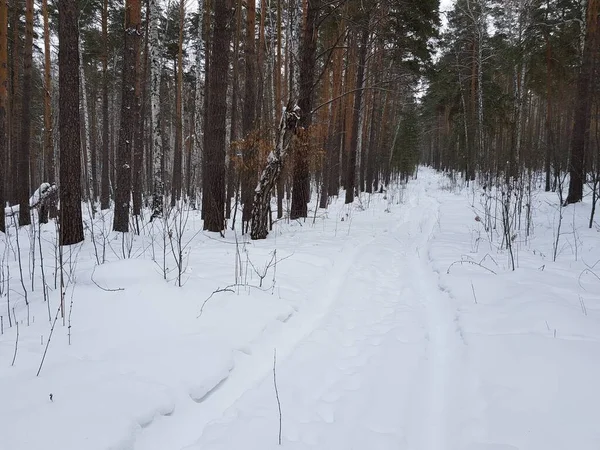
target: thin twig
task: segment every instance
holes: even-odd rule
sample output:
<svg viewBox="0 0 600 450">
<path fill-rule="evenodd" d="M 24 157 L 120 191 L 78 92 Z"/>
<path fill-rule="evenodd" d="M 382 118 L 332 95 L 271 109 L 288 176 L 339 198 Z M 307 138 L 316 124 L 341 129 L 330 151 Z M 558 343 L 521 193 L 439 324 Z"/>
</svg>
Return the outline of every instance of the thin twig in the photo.
<svg viewBox="0 0 600 450">
<path fill-rule="evenodd" d="M 15 349 L 11 366 L 14 366 L 17 354 L 18 349 L 19 335 L 19 326 L 18 322 L 16 318 L 14 307 L 13 308 L 13 316 L 16 327 L 16 334 Z"/>
<path fill-rule="evenodd" d="M 201 307 L 199 315 L 196 317 L 199 318 L 202 316 L 203 310 L 207 302 L 216 294 L 222 292 L 236 292 L 232 289 L 237 285 L 231 285 L 224 288 L 219 288 L 212 292 L 208 298 L 204 301 Z"/>
<path fill-rule="evenodd" d="M 472 292 L 473 294 L 475 304 L 479 303 L 477 301 L 477 300 L 474 288 L 473 282 L 471 281 Z"/>
<path fill-rule="evenodd" d="M 588 273 L 592 275 L 597 279 L 600 281 L 600 276 L 593 271 L 587 268 L 580 273 L 580 274 L 578 278 L 578 283 L 581 288 L 585 290 L 586 290 L 581 283 L 581 279 L 584 274 Z"/>
<path fill-rule="evenodd" d="M 122 288 L 115 288 L 113 289 L 109 288 L 105 288 L 101 286 L 95 281 L 93 277 L 97 266 L 94 266 L 94 268 L 91 275 L 91 280 L 96 286 L 102 290 L 108 292 L 112 292 L 123 291 L 126 289 Z"/>
<path fill-rule="evenodd" d="M 274 388 L 275 390 L 278 407 L 279 417 L 279 429 L 278 442 L 280 446 L 282 443 L 282 417 L 281 404 L 278 391 L 276 376 L 276 349 L 274 349 L 274 355 L 273 372 Z"/>
<path fill-rule="evenodd" d="M 459 264 L 468 263 L 473 265 L 478 266 L 490 272 L 495 275 L 497 275 L 498 274 L 494 271 L 486 267 L 481 264 L 474 261 L 468 260 L 459 260 L 461 261 L 456 261 L 451 264 L 448 268 L 447 270 L 447 274 L 449 274 L 451 269 L 455 264 Z"/>
<path fill-rule="evenodd" d="M 235 293 L 234 288 L 239 287 L 244 287 L 253 288 L 259 290 L 263 292 L 268 292 L 270 288 L 264 288 L 248 284 L 233 283 L 223 288 L 219 288 L 212 292 L 208 298 L 204 301 L 201 307 L 199 315 L 195 318 L 199 318 L 203 315 L 203 310 L 208 301 L 216 294 L 222 292 L 231 292 Z"/>
<path fill-rule="evenodd" d="M 53 333 L 55 326 L 57 320 L 62 307 L 59 305 L 54 319 L 52 325 L 48 338 L 40 365 L 37 372 L 36 377 L 38 377 L 41 371 L 49 346 Z"/>
</svg>

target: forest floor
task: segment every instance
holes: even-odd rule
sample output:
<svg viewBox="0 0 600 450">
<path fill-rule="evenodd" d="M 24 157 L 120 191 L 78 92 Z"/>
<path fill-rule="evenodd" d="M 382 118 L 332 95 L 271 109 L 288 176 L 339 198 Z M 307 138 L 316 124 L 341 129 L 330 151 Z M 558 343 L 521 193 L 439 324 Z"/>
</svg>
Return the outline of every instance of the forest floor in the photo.
<svg viewBox="0 0 600 450">
<path fill-rule="evenodd" d="M 257 242 L 230 230 L 223 236 L 203 232 L 199 214 L 194 211 L 167 225 L 165 234 L 160 224 L 144 225 L 139 236 L 110 233 L 110 217 L 99 214 L 86 220 L 86 243 L 65 250 L 65 320 L 60 314 L 54 225 L 43 227 L 40 235 L 22 228 L 17 242 L 14 228 L 0 240 L 3 332 L 0 336 L 0 450 L 264 450 L 282 447 L 290 449 L 357 450 L 597 450 L 600 443 L 600 264 L 600 224 L 588 228 L 590 201 L 560 209 L 557 194 L 533 191 L 529 234 L 525 218 L 510 231 L 513 259 L 504 247 L 500 217 L 486 232 L 485 207 L 498 204 L 482 190 L 458 185 L 442 175 L 421 167 L 417 179 L 382 194 L 363 195 L 354 205 L 343 205 L 342 197 L 304 221 L 279 221 L 267 240 Z M 177 286 L 177 268 L 173 254 L 179 229 L 183 230 L 182 288 Z M 44 302 L 40 264 L 40 247 L 49 295 Z M 16 316 L 19 326 L 9 326 L 7 310 Z M 18 266 L 20 248 L 24 284 Z"/>
</svg>

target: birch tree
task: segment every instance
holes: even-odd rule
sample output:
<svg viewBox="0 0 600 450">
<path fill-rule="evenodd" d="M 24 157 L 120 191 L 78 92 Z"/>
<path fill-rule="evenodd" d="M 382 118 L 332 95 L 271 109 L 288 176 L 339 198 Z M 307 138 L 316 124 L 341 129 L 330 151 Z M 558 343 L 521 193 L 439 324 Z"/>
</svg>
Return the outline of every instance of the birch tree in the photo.
<svg viewBox="0 0 600 450">
<path fill-rule="evenodd" d="M 163 174 L 164 158 L 162 144 L 162 129 L 160 109 L 160 91 L 161 83 L 162 63 L 159 51 L 159 38 L 158 29 L 159 13 L 157 0 L 150 0 L 149 6 L 150 10 L 149 35 L 150 88 L 151 116 L 152 144 L 153 176 L 153 186 L 152 219 L 162 217 L 164 205 L 164 182 Z"/>
</svg>

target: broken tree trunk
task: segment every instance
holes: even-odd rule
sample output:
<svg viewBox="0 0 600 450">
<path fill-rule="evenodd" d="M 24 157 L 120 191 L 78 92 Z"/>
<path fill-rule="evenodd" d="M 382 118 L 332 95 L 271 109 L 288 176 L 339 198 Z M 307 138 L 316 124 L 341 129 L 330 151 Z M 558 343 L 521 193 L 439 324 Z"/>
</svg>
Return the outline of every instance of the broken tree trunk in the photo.
<svg viewBox="0 0 600 450">
<path fill-rule="evenodd" d="M 251 240 L 264 239 L 267 237 L 269 229 L 269 217 L 271 193 L 276 184 L 279 177 L 293 137 L 296 133 L 297 127 L 301 112 L 299 107 L 290 101 L 280 123 L 277 136 L 276 147 L 268 156 L 266 166 L 263 171 L 255 191 L 251 220 Z"/>
</svg>

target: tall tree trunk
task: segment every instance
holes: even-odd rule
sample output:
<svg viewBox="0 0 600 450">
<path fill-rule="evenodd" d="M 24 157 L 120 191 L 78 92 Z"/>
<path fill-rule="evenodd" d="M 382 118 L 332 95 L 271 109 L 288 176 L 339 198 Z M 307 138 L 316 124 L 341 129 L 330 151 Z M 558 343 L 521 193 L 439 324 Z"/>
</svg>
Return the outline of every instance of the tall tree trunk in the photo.
<svg viewBox="0 0 600 450">
<path fill-rule="evenodd" d="M 89 140 L 91 163 L 92 183 L 92 187 L 91 191 L 94 202 L 97 202 L 99 197 L 98 170 L 97 134 L 97 102 L 98 94 L 97 87 L 92 85 L 91 90 L 90 97 L 92 101 L 89 104 L 89 134 L 90 142 Z"/>
<path fill-rule="evenodd" d="M 0 232 L 5 232 L 5 210 L 6 201 L 5 192 L 7 160 L 7 146 L 8 142 L 7 135 L 7 114 L 8 92 L 7 88 L 8 82 L 8 73 L 7 68 L 8 64 L 8 9 L 7 0 L 0 0 Z"/>
<path fill-rule="evenodd" d="M 80 58 L 79 62 L 80 80 L 80 93 L 81 101 L 80 105 L 81 111 L 81 128 L 84 160 L 85 164 L 85 184 L 86 200 L 90 200 L 93 204 L 95 200 L 93 196 L 93 185 L 95 181 L 95 176 L 92 169 L 91 140 L 90 133 L 90 127 L 87 90 L 87 84 L 85 74 L 83 61 L 82 44 L 81 39 L 79 42 L 79 54 Z"/>
<path fill-rule="evenodd" d="M 205 59 L 204 57 L 205 65 L 204 102 L 203 117 L 203 141 L 202 164 L 201 176 L 202 186 L 202 205 L 201 212 L 204 220 L 204 212 L 208 209 L 207 202 L 208 197 L 207 193 L 208 187 L 206 176 L 208 176 L 208 171 L 207 148 L 209 140 L 208 129 L 208 119 L 209 81 L 212 58 L 211 13 L 213 10 L 213 0 L 205 0 L 204 21 L 204 27 Z"/>
<path fill-rule="evenodd" d="M 314 85 L 316 65 L 316 55 L 318 32 L 318 17 L 322 4 L 322 0 L 306 0 L 305 7 L 305 17 L 299 56 L 300 61 L 299 72 L 299 96 L 298 105 L 301 111 L 301 116 L 299 125 L 303 131 L 302 139 L 308 139 L 309 128 L 312 124 L 312 111 L 314 99 Z M 310 200 L 310 188 L 309 157 L 304 150 L 304 146 L 297 146 L 294 154 L 292 200 L 290 219 L 294 220 L 308 215 L 308 204 Z"/>
<path fill-rule="evenodd" d="M 162 129 L 160 105 L 161 78 L 162 66 L 159 48 L 158 30 L 159 22 L 159 13 L 157 0 L 149 0 L 149 6 L 150 12 L 149 35 L 150 89 L 151 117 L 152 145 L 153 175 L 153 186 L 152 219 L 161 217 L 163 213 L 164 191 L 163 164 L 164 156 L 162 145 Z"/>
<path fill-rule="evenodd" d="M 22 47 L 23 45 L 21 19 L 22 13 L 22 0 L 14 0 L 10 6 L 12 39 L 12 63 L 10 67 L 11 71 L 11 90 L 9 96 L 10 105 L 11 110 L 7 117 L 9 129 L 8 146 L 9 173 L 15 174 L 14 178 L 7 179 L 7 198 L 11 205 L 19 203 L 19 185 L 18 180 L 21 130 L 22 108 L 22 102 L 21 98 L 22 94 L 21 78 L 22 60 Z"/>
<path fill-rule="evenodd" d="M 139 57 L 139 43 L 141 16 L 141 5 L 140 0 L 126 0 L 125 15 L 125 31 L 123 67 L 122 100 L 118 147 L 116 158 L 117 174 L 115 200 L 115 213 L 113 225 L 113 231 L 129 232 L 129 220 L 132 180 L 132 153 L 135 118 L 132 113 L 135 109 L 135 92 L 137 68 Z"/>
<path fill-rule="evenodd" d="M 544 165 L 545 173 L 545 191 L 548 192 L 551 190 L 551 161 L 554 151 L 552 135 L 552 86 L 551 82 L 552 64 L 552 50 L 548 33 L 547 30 L 545 34 L 546 50 L 546 128 L 546 148 Z"/>
<path fill-rule="evenodd" d="M 81 201 L 81 146 L 79 96 L 79 56 L 78 43 L 79 39 L 78 22 L 78 4 L 76 0 L 59 0 L 58 8 L 59 13 L 59 111 L 60 155 L 60 188 L 59 192 L 60 200 L 60 245 L 71 245 L 84 240 Z"/>
<path fill-rule="evenodd" d="M 20 210 L 19 211 L 19 225 L 22 226 L 31 224 L 29 201 L 30 195 L 30 154 L 31 132 L 31 122 L 32 76 L 33 29 L 33 0 L 26 0 L 26 7 L 25 46 L 24 44 L 22 107 L 20 150 L 18 160 L 18 174 L 17 174 Z"/>
<path fill-rule="evenodd" d="M 206 131 L 207 135 L 207 144 L 205 150 L 206 168 L 203 193 L 206 198 L 203 204 L 204 230 L 219 232 L 224 230 L 225 224 L 224 210 L 225 206 L 225 175 L 227 94 L 229 60 L 229 54 L 232 32 L 230 24 L 233 0 L 222 0 L 214 3 L 214 23 L 212 45 L 212 52 L 210 60 Z"/>
<path fill-rule="evenodd" d="M 242 232 L 247 231 L 251 217 L 254 192 L 256 182 L 254 174 L 256 169 L 257 150 L 256 146 L 257 136 L 252 136 L 256 121 L 257 103 L 256 85 L 257 83 L 257 67 L 255 44 L 255 22 L 256 18 L 254 2 L 247 2 L 246 31 L 245 47 L 244 51 L 245 57 L 245 84 L 244 101 L 242 119 L 242 131 L 245 141 L 242 151 L 243 158 L 241 196 L 241 200 L 243 205 L 242 218 Z"/>
<path fill-rule="evenodd" d="M 380 151 L 377 147 L 377 137 L 382 118 L 381 115 L 383 106 L 382 95 L 379 91 L 373 91 L 372 98 L 372 103 L 368 141 L 366 148 L 367 153 L 366 157 L 365 178 L 365 191 L 368 193 L 373 193 L 377 160 L 377 155 Z M 376 86 L 381 80 L 381 72 L 383 69 L 382 59 L 381 57 L 383 49 L 379 48 L 375 51 L 380 55 L 375 63 L 373 81 Z"/>
<path fill-rule="evenodd" d="M 340 154 L 342 130 L 342 110 L 343 100 L 339 99 L 333 102 L 331 110 L 331 120 L 329 130 L 330 130 L 327 145 L 328 147 L 327 152 L 329 173 L 328 184 L 326 188 L 322 188 L 327 192 L 328 196 L 338 195 L 339 190 L 340 168 Z M 333 93 L 332 98 L 339 98 L 342 93 L 342 73 L 343 53 L 342 49 L 335 49 L 333 57 Z M 339 33 L 343 32 L 344 26 L 340 24 Z"/>
<path fill-rule="evenodd" d="M 234 162 L 234 149 L 233 144 L 238 142 L 240 136 L 239 129 L 240 122 L 239 113 L 240 76 L 239 75 L 240 69 L 239 54 L 242 28 L 242 0 L 236 0 L 236 29 L 234 35 L 233 73 L 232 84 L 231 111 L 230 140 L 230 144 L 227 149 L 227 167 L 226 210 L 226 219 L 230 218 L 232 209 L 231 200 L 234 195 L 234 191 L 237 189 L 236 185 L 239 180 L 237 178 L 236 168 Z"/>
<path fill-rule="evenodd" d="M 266 0 L 260 0 L 260 10 L 259 33 L 259 39 L 257 55 L 257 62 L 258 86 L 257 93 L 256 116 L 259 121 L 259 125 L 261 124 L 265 113 L 264 109 L 265 99 L 264 91 L 265 85 L 265 69 L 264 64 L 265 42 L 265 27 L 266 5 Z"/>
<path fill-rule="evenodd" d="M 44 177 L 46 182 L 53 184 L 56 182 L 54 147 L 53 137 L 52 100 L 51 55 L 50 50 L 50 36 L 48 10 L 48 4 L 47 0 L 42 0 L 42 6 L 44 33 L 44 152 Z M 44 203 L 40 206 L 39 217 L 40 223 L 46 223 L 48 220 L 48 216 L 55 218 L 57 214 L 56 205 L 54 201 L 49 204 Z"/>
<path fill-rule="evenodd" d="M 133 200 L 133 216 L 140 216 L 142 207 L 143 194 L 144 151 L 145 141 L 145 121 L 146 89 L 148 53 L 148 27 L 149 9 L 146 13 L 146 25 L 144 33 L 144 50 L 143 55 L 140 47 L 137 66 L 138 72 L 136 76 L 135 101 L 135 119 L 134 136 L 133 159 L 132 198 Z"/>
<path fill-rule="evenodd" d="M 101 164 L 102 168 L 101 177 L 101 195 L 100 193 L 101 209 L 105 210 L 110 208 L 110 179 L 109 177 L 110 169 L 109 119 L 108 74 L 108 35 L 107 29 L 108 11 L 108 0 L 103 0 L 102 23 L 102 92 L 102 149 Z"/>
<path fill-rule="evenodd" d="M 282 115 L 283 101 L 285 89 L 285 84 L 287 72 L 287 64 L 284 68 L 284 73 L 283 84 L 281 74 L 282 62 L 282 0 L 277 0 L 277 52 L 274 77 L 275 89 L 275 115 L 276 125 L 280 124 Z M 283 176 L 279 176 L 277 183 L 277 219 L 283 218 L 284 179 Z"/>
<path fill-rule="evenodd" d="M 355 180 L 357 156 L 358 140 L 361 113 L 362 97 L 363 95 L 362 88 L 364 80 L 366 61 L 366 57 L 368 49 L 369 28 L 366 24 L 362 31 L 358 52 L 358 66 L 356 78 L 356 90 L 354 96 L 354 101 L 353 114 L 351 128 L 351 139 L 348 158 L 348 169 L 346 181 L 346 188 L 345 203 L 348 204 L 354 202 L 354 196 Z"/>
<path fill-rule="evenodd" d="M 204 48 L 203 44 L 204 22 L 205 6 L 203 0 L 198 0 L 198 33 L 196 37 L 196 67 L 195 74 L 196 78 L 195 83 L 194 122 L 194 143 L 196 155 L 200 156 L 202 153 L 201 147 L 202 125 L 202 114 L 203 110 L 202 105 L 203 87 L 202 78 L 202 61 L 203 63 L 202 53 Z"/>
<path fill-rule="evenodd" d="M 281 118 L 283 102 L 282 97 L 282 82 L 281 78 L 282 58 L 282 0 L 277 0 L 277 20 L 276 55 L 276 59 L 274 71 L 274 80 L 275 102 L 275 123 L 279 125 Z"/>
<path fill-rule="evenodd" d="M 179 35 L 176 72 L 177 76 L 176 87 L 176 109 L 175 132 L 175 141 L 171 203 L 172 207 L 181 198 L 182 182 L 183 126 L 183 107 L 182 103 L 183 75 L 183 46 L 184 28 L 185 0 L 180 0 L 179 13 Z"/>
<path fill-rule="evenodd" d="M 343 99 L 343 106 L 341 114 L 342 127 L 341 125 L 342 139 L 341 164 L 342 184 L 345 190 L 348 185 L 347 177 L 350 172 L 348 169 L 348 161 L 350 157 L 350 151 L 352 139 L 352 120 L 353 116 L 355 95 L 346 95 Z M 356 76 L 358 61 L 357 48 L 355 33 L 352 32 L 347 35 L 348 49 L 346 61 L 344 80 L 344 92 L 352 92 L 355 88 Z M 354 177 L 354 169 L 352 173 Z"/>
<path fill-rule="evenodd" d="M 594 67 L 598 59 L 598 54 L 600 19 L 599 13 L 600 5 L 600 0 L 588 0 L 585 40 L 582 59 L 582 63 L 579 74 L 571 146 L 571 153 L 569 165 L 570 182 L 566 204 L 575 203 L 581 201 L 583 196 L 583 187 L 586 175 L 585 170 L 585 146 L 590 127 L 590 115 L 592 103 L 591 96 Z"/>
</svg>

